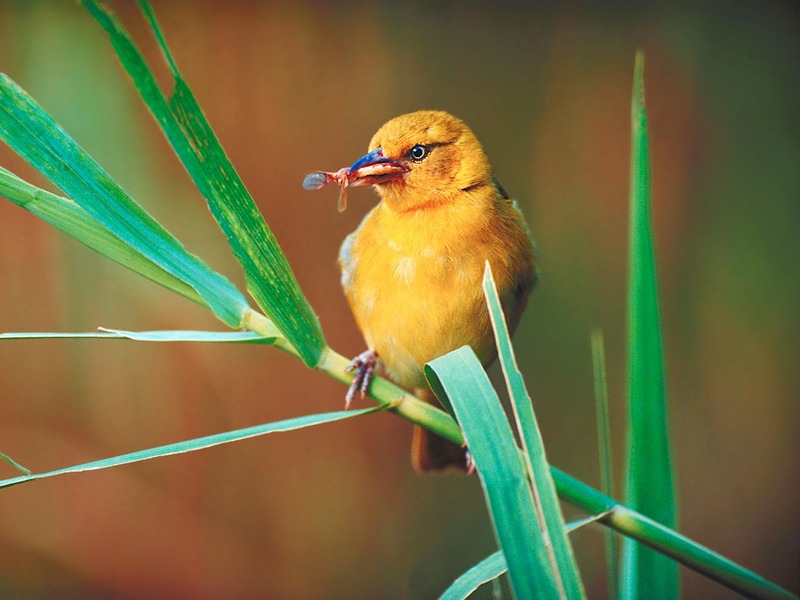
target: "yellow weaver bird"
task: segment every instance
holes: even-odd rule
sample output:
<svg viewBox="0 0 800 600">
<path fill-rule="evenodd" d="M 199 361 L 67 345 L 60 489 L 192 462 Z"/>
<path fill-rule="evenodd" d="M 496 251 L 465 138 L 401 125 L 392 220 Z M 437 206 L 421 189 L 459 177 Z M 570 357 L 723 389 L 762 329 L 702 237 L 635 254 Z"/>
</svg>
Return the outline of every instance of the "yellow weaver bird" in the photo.
<svg viewBox="0 0 800 600">
<path fill-rule="evenodd" d="M 444 111 L 424 110 L 396 117 L 383 125 L 370 141 L 368 153 L 348 168 L 326 176 L 346 186 L 373 185 L 382 201 L 367 214 L 356 231 L 346 238 L 339 253 L 343 290 L 369 350 L 355 358 L 350 369 L 357 371 L 347 399 L 348 406 L 355 392 L 365 393 L 379 356 L 389 378 L 430 402 L 436 402 L 423 374 L 423 364 L 468 343 L 486 367 L 496 359 L 495 343 L 482 289 L 482 279 L 486 260 L 490 262 L 510 331 L 516 329 L 536 279 L 536 252 L 522 213 L 497 182 L 487 156 L 470 127 Z M 466 450 L 415 425 L 412 447 L 412 465 L 419 472 L 438 471 L 451 467 L 467 470 Z"/>
</svg>

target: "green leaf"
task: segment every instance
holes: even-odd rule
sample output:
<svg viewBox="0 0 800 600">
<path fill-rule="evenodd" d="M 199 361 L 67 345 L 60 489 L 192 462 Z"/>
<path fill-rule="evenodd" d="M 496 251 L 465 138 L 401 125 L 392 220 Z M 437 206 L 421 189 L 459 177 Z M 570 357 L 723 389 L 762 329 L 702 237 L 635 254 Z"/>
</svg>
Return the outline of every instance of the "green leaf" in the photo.
<svg viewBox="0 0 800 600">
<path fill-rule="evenodd" d="M 644 58 L 642 53 L 637 53 L 634 73 L 632 111 L 632 135 L 628 307 L 628 408 L 629 424 L 627 454 L 627 505 L 669 527 L 674 527 L 676 519 L 676 497 L 669 440 L 655 253 L 651 216 L 651 202 L 649 148 L 643 78 Z M 623 544 L 620 584 L 620 597 L 625 599 L 650 598 L 656 600 L 677 598 L 679 590 L 679 570 L 675 562 L 627 538 Z"/>
<path fill-rule="evenodd" d="M 221 320 L 233 328 L 239 326 L 249 306 L 240 292 L 226 279 L 213 271 L 198 258 L 188 253 L 178 241 L 127 195 L 111 177 L 23 90 L 5 74 L 0 74 L 0 137 L 21 156 L 67 194 L 89 215 L 123 242 L 167 272 L 191 286 Z"/>
<path fill-rule="evenodd" d="M 40 218 L 90 248 L 129 269 L 201 305 L 207 306 L 194 288 L 171 274 L 118 238 L 73 201 L 29 184 L 0 166 L 0 195 Z"/>
<path fill-rule="evenodd" d="M 512 589 L 518 598 L 560 598 L 559 586 L 548 554 L 535 510 L 531 491 L 510 426 L 497 396 L 480 362 L 471 348 L 464 346 L 425 365 L 425 375 L 435 388 L 443 390 L 452 405 L 477 468 L 498 542 L 507 562 Z"/>
<path fill-rule="evenodd" d="M 637 512 L 622 505 L 617 505 L 609 514 L 606 522 L 625 535 L 639 540 L 653 548 L 735 591 L 749 598 L 776 600 L 797 600 L 798 596 L 688 538 L 661 524 Z"/>
<path fill-rule="evenodd" d="M 147 342 L 196 342 L 273 344 L 280 336 L 265 336 L 261 334 L 249 331 L 227 331 L 223 332 L 183 330 L 150 331 L 138 332 L 102 328 L 96 332 L 63 333 L 59 332 L 17 332 L 0 334 L 0 340 L 45 339 L 75 339 L 88 338 L 111 339 L 124 339 Z"/>
<path fill-rule="evenodd" d="M 532 475 L 531 488 L 540 525 L 545 532 L 545 545 L 560 595 L 567 598 L 586 598 L 573 552 L 564 528 L 564 521 L 555 486 L 550 471 L 541 435 L 529 396 L 515 358 L 506 321 L 492 274 L 491 267 L 487 260 L 483 282 L 483 288 L 498 350 L 498 354 L 508 390 L 529 473 Z"/>
<path fill-rule="evenodd" d="M 148 2 L 139 3 L 166 58 L 172 74 L 174 88 L 169 100 L 163 95 L 143 57 L 120 22 L 94 0 L 84 0 L 83 4 L 108 34 L 120 60 L 190 176 L 208 203 L 210 209 L 245 272 L 249 292 L 309 366 L 317 366 L 326 344 L 317 318 L 304 296 L 284 255 L 241 179 L 230 162 L 189 87 L 180 74 Z"/>
<path fill-rule="evenodd" d="M 122 339 L 122 336 L 98 331 L 96 332 L 9 332 L 0 334 L 0 340 L 17 340 L 40 339 L 72 339 L 95 338 Z"/>
<path fill-rule="evenodd" d="M 609 412 L 605 360 L 605 353 L 603 335 L 602 330 L 596 329 L 592 331 L 591 340 L 596 411 L 598 446 L 600 461 L 601 490 L 606 495 L 613 496 L 612 459 Z M 618 541 L 613 529 L 608 528 L 604 531 L 608 584 L 608 598 L 615 598 L 617 594 L 617 578 L 619 570 L 618 561 Z"/>
<path fill-rule="evenodd" d="M 465 572 L 454 581 L 440 596 L 440 600 L 462 600 L 469 596 L 482 585 L 498 577 L 507 571 L 507 567 L 506 562 L 501 551 L 497 551 L 481 561 Z"/>
<path fill-rule="evenodd" d="M 472 567 L 456 579 L 440 596 L 440 600 L 460 600 L 468 597 L 481 586 L 507 572 L 507 566 L 501 551 L 497 551 Z M 581 520 L 569 523 L 564 528 L 565 533 L 569 533 L 583 526 L 593 523 L 609 513 L 602 513 L 599 515 L 591 516 Z"/>
<path fill-rule="evenodd" d="M 139 451 L 42 473 L 37 473 L 8 479 L 0 480 L 0 489 L 32 481 L 70 473 L 98 470 L 178 454 L 185 453 L 277 432 L 283 432 L 357 417 L 383 410 L 383 405 L 367 409 L 314 414 L 198 438 Z"/>
<path fill-rule="evenodd" d="M 0 458 L 8 463 L 16 469 L 26 474 L 26 475 L 30 475 L 31 471 L 18 463 L 10 457 L 4 453 L 0 452 Z"/>
<path fill-rule="evenodd" d="M 566 523 L 565 528 L 566 533 L 570 533 L 591 524 L 599 521 L 611 514 L 611 510 L 605 512 L 593 515 L 577 520 Z"/>
<path fill-rule="evenodd" d="M 110 335 L 135 341 L 154 342 L 195 342 L 218 343 L 244 343 L 273 344 L 279 335 L 266 336 L 250 331 L 230 331 L 220 332 L 210 331 L 178 330 L 146 331 L 140 332 L 101 328 L 102 331 Z"/>
</svg>

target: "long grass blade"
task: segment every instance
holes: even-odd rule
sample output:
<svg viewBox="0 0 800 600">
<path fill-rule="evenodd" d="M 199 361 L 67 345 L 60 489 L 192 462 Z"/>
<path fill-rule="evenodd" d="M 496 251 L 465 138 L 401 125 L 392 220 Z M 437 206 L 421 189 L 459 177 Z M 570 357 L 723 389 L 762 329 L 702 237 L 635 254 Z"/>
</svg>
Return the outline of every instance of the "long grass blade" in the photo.
<svg viewBox="0 0 800 600">
<path fill-rule="evenodd" d="M 101 331 L 113 336 L 134 341 L 153 342 L 181 342 L 230 343 L 241 343 L 272 344 L 281 337 L 279 335 L 267 336 L 249 331 L 227 331 L 223 332 L 209 331 L 180 330 L 144 331 L 140 332 L 102 328 Z"/>
<path fill-rule="evenodd" d="M 193 439 L 148 449 L 41 473 L 35 473 L 8 479 L 0 480 L 0 489 L 33 481 L 66 474 L 97 470 L 140 462 L 146 460 L 205 449 L 210 447 L 274 433 L 290 431 L 307 427 L 349 419 L 373 413 L 384 409 L 383 405 L 366 409 L 315 414 Z"/>
<path fill-rule="evenodd" d="M 643 78 L 644 54 L 637 53 L 634 72 L 632 111 L 632 136 L 628 305 L 628 407 L 629 423 L 627 457 L 627 504 L 660 523 L 673 528 L 676 520 L 676 497 L 669 441 L 655 253 L 650 207 L 651 202 L 649 149 Z M 656 600 L 670 600 L 677 597 L 679 589 L 679 570 L 675 562 L 627 538 L 623 543 L 620 585 L 620 597 L 624 599 L 649 598 Z"/>
<path fill-rule="evenodd" d="M 143 57 L 120 22 L 94 0 L 84 0 L 83 4 L 106 32 L 120 60 L 190 176 L 208 203 L 210 209 L 245 272 L 249 292 L 299 354 L 308 366 L 317 366 L 326 344 L 317 318 L 304 296 L 284 255 L 240 177 L 230 162 L 190 89 L 178 70 L 148 2 L 139 3 L 166 58 L 172 74 L 174 87 L 169 100 L 163 95 Z"/>
<path fill-rule="evenodd" d="M 108 230 L 73 201 L 41 189 L 26 182 L 0 166 L 0 195 L 40 218 L 95 251 L 131 270 L 203 306 L 208 306 L 194 288 L 165 270 L 133 248 Z"/>
<path fill-rule="evenodd" d="M 250 331 L 227 331 L 223 332 L 183 330 L 146 331 L 140 332 L 101 328 L 98 332 L 89 332 L 68 333 L 60 332 L 22 332 L 0 333 L 0 340 L 49 339 L 80 339 L 84 338 L 105 339 L 123 339 L 146 342 L 179 342 L 238 343 L 273 344 L 280 336 L 266 336 Z"/>
<path fill-rule="evenodd" d="M 560 598 L 559 585 L 545 545 L 545 541 L 535 510 L 531 491 L 510 426 L 497 396 L 481 364 L 470 347 L 464 346 L 425 365 L 425 374 L 435 391 L 446 394 L 454 410 L 477 468 L 498 542 L 507 562 L 511 586 L 517 598 Z"/>
<path fill-rule="evenodd" d="M 483 288 L 495 337 L 501 366 L 506 382 L 518 430 L 531 476 L 531 487 L 537 514 L 554 576 L 561 596 L 567 598 L 585 598 L 585 594 L 571 545 L 564 529 L 564 521 L 555 487 L 549 468 L 541 435 L 531 401 L 515 358 L 506 321 L 492 274 L 491 267 L 487 260 L 483 282 Z"/>
<path fill-rule="evenodd" d="M 600 467 L 601 491 L 608 496 L 613 496 L 613 482 L 611 440 L 604 343 L 603 332 L 599 329 L 593 329 L 591 337 L 596 414 L 598 447 Z M 615 598 L 617 594 L 618 560 L 618 541 L 613 529 L 607 528 L 604 533 L 608 582 L 608 598 Z"/>
<path fill-rule="evenodd" d="M 199 259 L 185 250 L 181 244 L 127 194 L 32 98 L 5 74 L 0 74 L 0 137 L 16 152 L 69 196 L 94 219 L 137 252 L 195 289 L 220 320 L 232 327 L 238 327 L 248 307 L 245 297 L 226 279 L 213 271 Z"/>
</svg>

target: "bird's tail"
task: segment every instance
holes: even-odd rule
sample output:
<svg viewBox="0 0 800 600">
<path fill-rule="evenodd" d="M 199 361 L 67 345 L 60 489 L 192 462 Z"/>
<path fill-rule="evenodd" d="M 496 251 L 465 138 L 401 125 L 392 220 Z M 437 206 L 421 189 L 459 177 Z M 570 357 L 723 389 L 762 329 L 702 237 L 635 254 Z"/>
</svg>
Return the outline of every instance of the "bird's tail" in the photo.
<svg viewBox="0 0 800 600">
<path fill-rule="evenodd" d="M 437 473 L 453 468 L 464 472 L 468 471 L 467 454 L 466 449 L 415 424 L 413 434 L 411 449 L 411 459 L 413 468 L 420 473 Z M 415 392 L 417 396 L 432 404 L 439 404 L 430 390 L 417 389 Z"/>
</svg>

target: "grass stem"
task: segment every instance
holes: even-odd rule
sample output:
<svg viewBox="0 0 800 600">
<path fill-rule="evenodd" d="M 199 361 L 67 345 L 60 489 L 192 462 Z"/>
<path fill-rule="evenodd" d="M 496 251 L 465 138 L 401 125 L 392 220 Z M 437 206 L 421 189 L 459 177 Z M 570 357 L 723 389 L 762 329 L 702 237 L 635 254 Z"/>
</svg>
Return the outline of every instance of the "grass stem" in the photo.
<svg viewBox="0 0 800 600">
<path fill-rule="evenodd" d="M 681 534 L 648 518 L 551 465 L 551 471 L 559 497 L 569 504 L 590 515 L 608 513 L 597 521 L 626 536 L 639 541 L 731 589 L 751 597 L 773 600 L 788 600 L 798 598 L 788 591 Z M 413 423 L 421 426 L 457 444 L 463 444 L 464 440 L 460 428 L 451 416 L 442 410 L 423 401 L 385 378 L 375 376 L 367 395 L 381 405 L 390 405 L 389 411 Z M 351 360 L 327 347 L 317 368 L 346 386 L 352 382 L 352 375 L 346 371 Z M 254 312 L 245 319 L 244 326 L 260 333 L 266 333 L 271 322 L 259 313 Z M 287 343 L 277 346 L 292 355 L 298 356 L 290 344 Z"/>
</svg>

